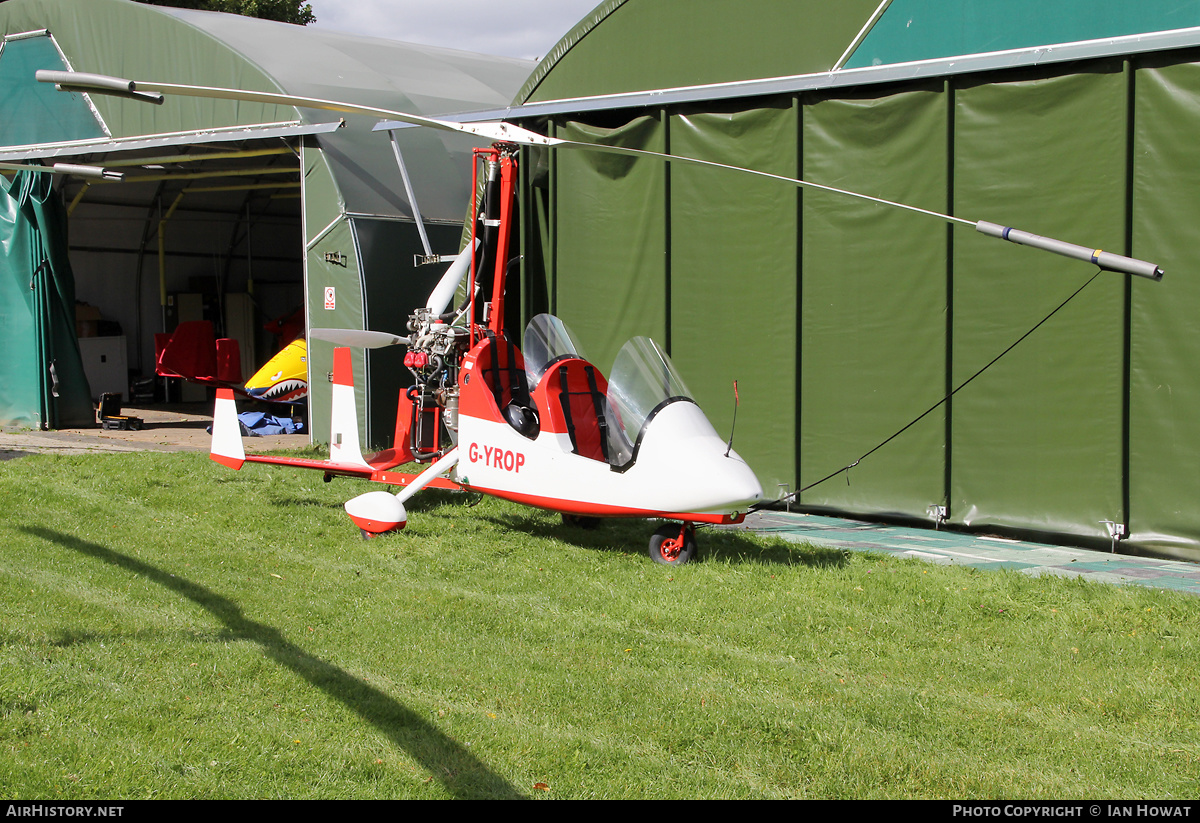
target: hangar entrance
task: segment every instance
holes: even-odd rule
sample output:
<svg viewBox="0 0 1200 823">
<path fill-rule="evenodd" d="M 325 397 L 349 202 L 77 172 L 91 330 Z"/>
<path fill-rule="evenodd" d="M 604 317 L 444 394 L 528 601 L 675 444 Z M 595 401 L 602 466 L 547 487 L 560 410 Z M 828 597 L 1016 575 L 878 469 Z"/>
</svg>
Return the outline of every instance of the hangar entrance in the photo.
<svg viewBox="0 0 1200 823">
<path fill-rule="evenodd" d="M 67 178 L 61 189 L 68 216 L 70 256 L 76 279 L 77 329 L 84 366 L 94 396 L 109 391 L 157 396 L 161 399 L 199 400 L 205 398 L 205 387 L 184 382 L 173 396 L 163 394 L 164 381 L 154 381 L 155 333 L 171 333 L 181 321 L 210 320 L 216 336 L 239 340 L 243 380 L 286 343 L 263 327 L 274 319 L 295 334 L 298 324 L 281 322 L 298 313 L 303 323 L 303 236 L 301 223 L 298 137 L 273 137 L 213 143 L 207 142 L 89 155 L 86 162 L 126 173 L 124 183 L 106 183 Z M 104 368 L 124 355 L 131 388 L 122 388 L 121 367 Z"/>
<path fill-rule="evenodd" d="M 55 339 L 66 336 L 79 372 L 74 302 L 80 301 L 79 329 L 85 356 L 110 368 L 117 383 L 131 372 L 139 392 L 154 370 L 155 336 L 185 320 L 206 319 L 239 343 L 242 376 L 248 377 L 272 355 L 281 341 L 263 326 L 303 308 L 312 326 L 403 332 L 408 307 L 427 296 L 440 267 L 417 264 L 416 255 L 453 254 L 461 247 L 462 222 L 471 189 L 470 157 L 477 140 L 415 128 L 377 134 L 375 115 L 211 96 L 168 95 L 159 106 L 138 96 L 64 92 L 36 79 L 37 70 L 90 73 L 191 85 L 252 90 L 428 115 L 488 110 L 507 105 L 532 67 L 532 63 L 317 30 L 232 15 L 155 6 L 121 0 L 8 0 L 0 4 L 0 102 L 0 163 L 86 164 L 126 173 L 124 182 L 91 181 L 76 174 L 54 177 L 54 190 L 74 277 Z M 394 433 L 398 392 L 409 375 L 392 353 L 353 352 L 361 441 L 385 449 Z M 38 261 L 0 281 L 0 335 L 6 345 L 39 351 L 30 335 L 7 331 L 6 308 L 16 307 L 26 327 L 35 327 L 28 283 Z M 332 345 L 317 340 L 308 351 L 310 433 L 328 433 Z M 47 361 L 22 354 L 21 380 L 52 396 Z M 0 420 L 18 425 L 59 426 L 54 417 L 7 409 L 0 393 Z M 107 390 L 106 378 L 92 378 L 92 396 Z M 0 358 L 0 386 L 12 371 Z"/>
<path fill-rule="evenodd" d="M 119 393 L 125 402 L 206 400 L 207 388 L 177 379 L 155 378 L 156 335 L 171 333 L 181 321 L 210 320 L 215 336 L 238 340 L 242 381 L 304 329 L 304 236 L 302 226 L 300 159 L 305 135 L 335 130 L 340 124 L 275 123 L 115 139 L 89 98 L 31 82 L 37 68 L 67 64 L 49 31 L 34 31 L 5 37 L 0 48 L 0 86 L 8 89 L 6 109 L 14 114 L 0 123 L 1 161 L 28 165 L 85 164 L 123 173 L 123 180 L 95 180 L 72 174 L 54 176 L 51 191 L 42 191 L 48 221 L 66 229 L 32 229 L 65 249 L 69 270 L 55 273 L 67 302 L 73 273 L 74 305 L 57 307 L 60 340 L 68 335 L 72 321 L 92 402 L 105 393 Z M 4 343 L 10 351 L 29 349 L 28 333 L 47 324 L 45 300 L 38 308 L 30 304 L 28 322 L 8 323 Z M 69 383 L 80 379 L 60 343 L 49 391 L 59 398 L 59 388 L 80 394 Z M 43 402 L 41 411 L 10 410 L 5 416 L 40 427 L 57 424 L 54 403 Z M 19 316 L 19 283 L 7 285 L 9 313 Z M 25 282 L 25 271 L 12 271 L 9 279 Z M 24 265 L 36 272 L 37 260 Z"/>
<path fill-rule="evenodd" d="M 303 134 L 314 127 L 293 126 L 270 129 L 243 129 L 219 135 L 179 135 L 170 140 L 143 140 L 130 147 L 115 141 L 78 155 L 64 148 L 31 152 L 21 162 L 65 162 L 99 166 L 125 174 L 123 181 L 89 180 L 73 175 L 55 176 L 54 188 L 66 225 L 66 246 L 74 278 L 75 330 L 92 402 L 105 393 L 120 393 L 124 402 L 201 401 L 209 396 L 205 386 L 176 379 L 155 378 L 156 335 L 169 334 L 183 321 L 209 320 L 215 335 L 239 341 L 241 383 L 304 329 L 304 251 L 300 175 Z"/>
</svg>

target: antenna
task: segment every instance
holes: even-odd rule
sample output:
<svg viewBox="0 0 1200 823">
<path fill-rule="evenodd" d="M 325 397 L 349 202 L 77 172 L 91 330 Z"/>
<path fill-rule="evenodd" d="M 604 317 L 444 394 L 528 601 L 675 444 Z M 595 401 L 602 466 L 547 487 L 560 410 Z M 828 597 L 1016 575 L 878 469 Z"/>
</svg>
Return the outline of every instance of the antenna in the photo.
<svg viewBox="0 0 1200 823">
<path fill-rule="evenodd" d="M 731 451 L 736 425 L 737 411 L 740 403 L 737 384 L 737 380 L 733 380 L 733 389 L 735 400 L 735 405 L 733 417 L 733 421 L 731 427 L 731 432 L 726 451 L 725 457 L 729 457 Z"/>
</svg>

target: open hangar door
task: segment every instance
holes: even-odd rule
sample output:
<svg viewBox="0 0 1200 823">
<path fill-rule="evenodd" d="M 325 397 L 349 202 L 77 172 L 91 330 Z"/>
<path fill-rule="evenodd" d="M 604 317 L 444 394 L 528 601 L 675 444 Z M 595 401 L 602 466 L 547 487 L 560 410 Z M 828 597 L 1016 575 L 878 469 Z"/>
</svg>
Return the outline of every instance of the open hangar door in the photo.
<svg viewBox="0 0 1200 823">
<path fill-rule="evenodd" d="M 0 5 L 0 98 L 6 102 L 0 124 L 0 162 L 89 164 L 127 173 L 125 182 L 85 182 L 81 177 L 56 178 L 54 185 L 69 211 L 70 257 L 82 308 L 83 339 L 124 338 L 107 344 L 126 358 L 123 368 L 143 378 L 154 373 L 154 336 L 181 320 L 206 318 L 241 344 L 243 378 L 265 362 L 278 343 L 260 326 L 303 306 L 310 325 L 353 329 L 390 327 L 407 304 L 427 296 L 434 265 L 415 270 L 414 254 L 422 250 L 396 153 L 402 153 L 435 253 L 456 253 L 470 187 L 470 144 L 412 128 L 390 139 L 371 130 L 378 118 L 279 104 L 170 94 L 157 106 L 142 97 L 55 91 L 53 84 L 36 82 L 36 71 L 80 72 L 186 85 L 239 89 L 429 115 L 490 110 L 507 105 L 533 66 L 530 62 L 317 30 L 226 14 L 154 6 L 122 0 L 4 0 Z M 356 393 L 364 442 L 385 447 L 394 428 L 398 378 L 405 376 L 390 363 L 355 352 Z M 311 432 L 318 439 L 328 431 L 330 345 L 322 343 L 309 350 Z M 12 290 L 19 293 L 24 273 L 17 273 Z M 30 345 L 10 334 L 12 346 Z M 44 369 L 26 381 L 45 380 Z"/>
<path fill-rule="evenodd" d="M 209 320 L 216 336 L 238 340 L 243 381 L 287 342 L 263 327 L 270 321 L 303 313 L 303 242 L 300 212 L 299 138 L 275 137 L 122 151 L 71 159 L 126 173 L 123 182 L 66 180 L 61 188 L 69 217 L 69 252 L 76 279 L 77 323 L 81 352 L 94 400 L 103 392 L 121 392 L 126 402 L 147 399 L 196 401 L 206 398 L 205 387 L 176 380 L 155 380 L 155 334 L 172 333 L 181 321 Z"/>
</svg>

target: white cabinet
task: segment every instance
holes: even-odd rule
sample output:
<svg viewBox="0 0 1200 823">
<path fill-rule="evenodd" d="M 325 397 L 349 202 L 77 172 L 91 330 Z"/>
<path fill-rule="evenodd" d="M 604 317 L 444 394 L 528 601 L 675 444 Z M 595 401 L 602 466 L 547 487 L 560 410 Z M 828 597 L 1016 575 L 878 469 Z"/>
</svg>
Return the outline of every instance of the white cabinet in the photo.
<svg viewBox="0 0 1200 823">
<path fill-rule="evenodd" d="M 125 335 L 102 337 L 83 337 L 78 340 L 82 356 L 84 371 L 89 383 L 93 400 L 97 402 L 103 393 L 120 393 L 123 402 L 127 398 L 129 377 L 128 372 L 126 339 Z"/>
</svg>

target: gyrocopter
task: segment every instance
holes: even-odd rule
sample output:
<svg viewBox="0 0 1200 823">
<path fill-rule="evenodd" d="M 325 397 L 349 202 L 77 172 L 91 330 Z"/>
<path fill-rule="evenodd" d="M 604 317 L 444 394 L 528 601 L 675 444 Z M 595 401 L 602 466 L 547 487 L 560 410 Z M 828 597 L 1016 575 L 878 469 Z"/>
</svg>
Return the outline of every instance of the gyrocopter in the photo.
<svg viewBox="0 0 1200 823">
<path fill-rule="evenodd" d="M 475 149 L 475 170 L 485 169 L 484 191 L 473 211 L 472 238 L 436 286 L 425 305 L 410 316 L 407 336 L 360 330 L 310 329 L 308 336 L 335 343 L 329 457 L 325 460 L 249 455 L 243 451 L 232 390 L 217 390 L 211 458 L 235 469 L 252 462 L 316 469 L 327 476 L 352 476 L 401 487 L 400 492 L 370 491 L 347 501 L 344 509 L 366 537 L 404 528 L 407 518 L 404 502 L 425 487 L 471 490 L 562 513 L 566 519 L 625 517 L 669 520 L 652 538 L 648 549 L 655 562 L 684 564 L 696 554 L 695 525 L 740 523 L 747 511 L 768 504 L 754 472 L 700 411 L 666 353 L 649 338 L 634 338 L 621 349 L 607 377 L 586 359 L 576 337 L 559 318 L 542 314 L 530 320 L 519 347 L 505 324 L 504 302 L 508 277 L 519 145 L 600 151 L 731 170 L 905 209 L 976 229 L 985 235 L 1093 263 L 1100 268 L 1159 280 L 1163 274 L 1158 265 L 982 221 L 972 221 L 806 181 L 694 158 L 551 138 L 504 122 L 454 122 L 331 101 L 244 90 L 162 84 L 64 72 L 39 71 L 38 78 L 67 90 L 116 93 L 158 103 L 163 93 L 245 100 L 378 116 L 407 124 L 465 133 L 494 142 L 490 148 Z M 371 348 L 406 344 L 405 362 L 414 384 L 399 396 L 393 448 L 364 458 L 358 436 L 349 345 Z M 415 475 L 399 469 L 413 461 L 428 466 Z M 465 297 L 457 307 L 451 304 L 465 282 Z"/>
<path fill-rule="evenodd" d="M 677 521 L 657 531 L 650 543 L 651 556 L 664 563 L 684 563 L 696 553 L 695 523 L 739 523 L 750 505 L 763 501 L 763 490 L 749 466 L 718 434 L 693 400 L 667 355 L 649 338 L 634 338 L 620 351 L 608 378 L 585 358 L 576 338 L 559 318 L 543 314 L 530 321 L 519 349 L 504 326 L 504 301 L 517 160 L 516 145 L 500 144 L 474 152 L 487 171 L 483 205 L 477 212 L 475 237 L 438 283 L 427 303 L 409 318 L 410 336 L 336 329 L 312 329 L 311 337 L 370 348 L 403 343 L 414 384 L 399 396 L 394 447 L 366 458 L 360 452 L 349 347 L 335 348 L 329 460 L 309 460 L 245 455 L 236 423 L 232 391 L 220 390 L 214 415 L 212 458 L 236 469 L 248 461 L 297 466 L 403 486 L 399 494 L 370 491 L 345 503 L 346 512 L 366 536 L 404 527 L 406 500 L 428 485 L 461 488 L 561 512 L 568 518 L 633 517 Z M 393 470 L 413 461 L 431 464 L 417 476 Z M 465 277 L 467 298 L 456 310 L 450 304 Z"/>
</svg>

